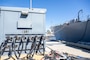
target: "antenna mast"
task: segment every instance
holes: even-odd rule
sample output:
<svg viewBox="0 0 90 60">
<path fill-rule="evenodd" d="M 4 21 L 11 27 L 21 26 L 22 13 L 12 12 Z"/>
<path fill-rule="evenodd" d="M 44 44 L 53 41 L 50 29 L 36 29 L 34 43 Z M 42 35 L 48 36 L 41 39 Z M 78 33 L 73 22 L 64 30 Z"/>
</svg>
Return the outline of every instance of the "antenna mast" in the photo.
<svg viewBox="0 0 90 60">
<path fill-rule="evenodd" d="M 30 9 L 32 9 L 32 0 L 30 0 Z"/>
</svg>

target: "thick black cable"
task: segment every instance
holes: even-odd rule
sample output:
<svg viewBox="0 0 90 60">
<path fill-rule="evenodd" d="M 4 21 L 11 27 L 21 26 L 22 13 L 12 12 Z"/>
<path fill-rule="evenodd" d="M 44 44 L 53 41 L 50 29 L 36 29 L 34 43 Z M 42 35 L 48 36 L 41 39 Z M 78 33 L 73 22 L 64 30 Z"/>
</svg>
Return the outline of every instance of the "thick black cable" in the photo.
<svg viewBox="0 0 90 60">
<path fill-rule="evenodd" d="M 3 55 L 7 45 L 8 41 L 9 40 L 5 40 L 4 44 L 2 46 L 3 50 L 2 48 L 2 55 Z"/>
<path fill-rule="evenodd" d="M 37 36 L 35 36 L 31 46 L 31 48 L 28 54 L 27 53 L 27 58 L 31 57 L 31 59 L 34 55 L 34 52 L 36 51 L 34 51 L 36 47 L 36 40 Z"/>
<path fill-rule="evenodd" d="M 23 44 L 24 46 L 22 39 L 23 38 L 21 38 L 18 49 L 17 52 L 18 50 L 19 58 L 21 54 L 23 49 Z M 20 48 L 21 45 L 21 50 Z"/>
<path fill-rule="evenodd" d="M 18 57 L 15 49 L 15 39 L 14 37 L 12 44 L 12 49 L 14 52 L 15 57 L 18 59 L 20 58 Z"/>
<path fill-rule="evenodd" d="M 40 46 L 42 45 L 43 36 L 40 37 L 40 40 L 37 46 L 37 49 L 36 49 L 36 55 L 38 52 L 40 48 Z M 44 49 L 43 50 L 44 50 Z M 43 51 L 44 52 L 44 51 Z"/>
<path fill-rule="evenodd" d="M 7 60 L 11 58 L 14 60 L 16 59 L 13 57 L 12 56 L 12 49 L 11 48 L 13 47 L 9 46 L 9 49 L 8 58 L 4 60 Z"/>
<path fill-rule="evenodd" d="M 26 42 L 25 49 L 25 53 L 28 53 L 26 52 L 27 48 L 27 44 L 28 45 L 30 41 L 29 36 Z"/>
</svg>

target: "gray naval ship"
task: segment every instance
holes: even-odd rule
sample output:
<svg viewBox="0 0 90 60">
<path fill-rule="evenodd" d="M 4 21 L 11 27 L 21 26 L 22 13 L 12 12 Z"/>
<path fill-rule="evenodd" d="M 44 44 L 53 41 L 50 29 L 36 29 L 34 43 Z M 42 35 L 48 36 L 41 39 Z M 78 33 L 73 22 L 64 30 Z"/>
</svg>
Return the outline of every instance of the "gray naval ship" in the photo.
<svg viewBox="0 0 90 60">
<path fill-rule="evenodd" d="M 86 21 L 80 21 L 80 16 L 79 18 L 80 12 L 84 11 L 82 10 L 81 9 L 78 13 L 78 15 L 77 19 L 74 19 L 69 22 L 70 23 L 65 23 L 62 25 L 53 26 L 52 29 L 57 40 L 62 40 L 66 42 L 71 42 L 68 44 L 72 44 L 73 43 L 75 45 L 80 45 L 82 47 L 83 45 L 86 49 L 87 46 L 89 50 L 90 49 L 89 45 L 90 47 L 90 19 L 89 14 Z M 79 44 L 76 44 L 77 43 Z"/>
</svg>

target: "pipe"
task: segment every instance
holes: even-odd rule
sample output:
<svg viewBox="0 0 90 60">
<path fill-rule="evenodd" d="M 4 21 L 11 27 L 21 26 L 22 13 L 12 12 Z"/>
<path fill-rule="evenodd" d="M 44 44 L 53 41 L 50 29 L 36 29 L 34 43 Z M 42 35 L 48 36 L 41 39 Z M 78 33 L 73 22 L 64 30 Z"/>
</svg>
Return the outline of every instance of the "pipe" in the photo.
<svg viewBox="0 0 90 60">
<path fill-rule="evenodd" d="M 80 12 L 84 12 L 83 11 L 82 9 L 78 11 L 78 21 L 80 21 Z"/>
</svg>

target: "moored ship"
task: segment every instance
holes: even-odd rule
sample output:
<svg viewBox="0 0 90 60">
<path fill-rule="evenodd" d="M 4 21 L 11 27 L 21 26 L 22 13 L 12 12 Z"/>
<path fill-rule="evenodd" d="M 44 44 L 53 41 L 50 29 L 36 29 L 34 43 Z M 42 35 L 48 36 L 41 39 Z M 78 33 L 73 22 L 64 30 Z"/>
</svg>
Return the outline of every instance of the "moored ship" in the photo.
<svg viewBox="0 0 90 60">
<path fill-rule="evenodd" d="M 62 40 L 68 42 L 79 43 L 80 44 L 89 45 L 90 47 L 90 31 L 89 33 L 90 29 L 90 20 L 89 15 L 86 21 L 80 21 L 80 17 L 79 16 L 80 12 L 82 12 L 82 11 L 81 9 L 78 13 L 78 18 L 76 19 L 71 20 L 69 23 L 65 23 L 62 25 L 54 26 L 53 29 L 54 34 L 57 40 Z"/>
</svg>

